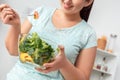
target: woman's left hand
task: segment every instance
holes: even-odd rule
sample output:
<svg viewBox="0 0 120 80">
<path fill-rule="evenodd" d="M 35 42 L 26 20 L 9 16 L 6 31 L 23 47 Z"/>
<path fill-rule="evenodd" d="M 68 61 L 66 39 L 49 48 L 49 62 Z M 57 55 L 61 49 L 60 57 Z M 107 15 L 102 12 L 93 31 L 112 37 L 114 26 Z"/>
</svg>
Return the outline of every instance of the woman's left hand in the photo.
<svg viewBox="0 0 120 80">
<path fill-rule="evenodd" d="M 59 54 L 55 57 L 54 61 L 51 61 L 53 62 L 43 64 L 43 66 L 47 69 L 36 68 L 36 70 L 37 70 L 44 73 L 48 73 L 52 71 L 58 70 L 62 68 L 63 68 L 64 65 L 67 60 L 65 56 L 64 49 L 64 47 L 60 45 L 58 46 L 59 50 Z"/>
</svg>

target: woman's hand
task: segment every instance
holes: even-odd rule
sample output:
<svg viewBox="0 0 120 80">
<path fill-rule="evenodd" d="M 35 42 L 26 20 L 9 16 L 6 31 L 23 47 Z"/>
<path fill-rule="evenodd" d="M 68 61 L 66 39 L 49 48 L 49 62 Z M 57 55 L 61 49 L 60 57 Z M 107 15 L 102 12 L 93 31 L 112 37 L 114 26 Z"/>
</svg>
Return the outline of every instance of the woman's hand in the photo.
<svg viewBox="0 0 120 80">
<path fill-rule="evenodd" d="M 67 60 L 65 56 L 64 49 L 64 47 L 60 45 L 61 46 L 57 46 L 59 47 L 59 54 L 55 57 L 54 61 L 53 61 L 49 63 L 45 63 L 43 66 L 47 69 L 43 69 L 37 68 L 35 69 L 41 72 L 46 73 L 53 71 L 58 70 L 62 68 L 63 68 L 64 64 Z"/>
<path fill-rule="evenodd" d="M 2 4 L 1 6 L 0 4 L 0 18 L 4 24 L 8 24 L 14 26 L 19 26 L 20 24 L 20 19 L 17 13 L 11 8 L 9 8 L 11 7 L 6 4 Z"/>
</svg>

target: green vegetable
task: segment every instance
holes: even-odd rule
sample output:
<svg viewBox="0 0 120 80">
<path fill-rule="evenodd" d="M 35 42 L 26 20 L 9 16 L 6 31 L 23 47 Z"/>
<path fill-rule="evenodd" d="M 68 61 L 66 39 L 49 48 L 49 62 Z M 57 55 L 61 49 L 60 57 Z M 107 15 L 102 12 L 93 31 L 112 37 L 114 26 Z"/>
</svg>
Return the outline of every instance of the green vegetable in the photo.
<svg viewBox="0 0 120 80">
<path fill-rule="evenodd" d="M 46 42 L 40 38 L 36 32 L 32 33 L 30 36 L 30 34 L 25 36 L 20 39 L 19 45 L 19 49 L 20 53 L 28 53 L 32 58 L 34 62 L 35 63 L 42 66 L 43 64 L 51 61 L 54 57 L 55 50 L 53 49 L 51 45 L 50 45 Z"/>
</svg>

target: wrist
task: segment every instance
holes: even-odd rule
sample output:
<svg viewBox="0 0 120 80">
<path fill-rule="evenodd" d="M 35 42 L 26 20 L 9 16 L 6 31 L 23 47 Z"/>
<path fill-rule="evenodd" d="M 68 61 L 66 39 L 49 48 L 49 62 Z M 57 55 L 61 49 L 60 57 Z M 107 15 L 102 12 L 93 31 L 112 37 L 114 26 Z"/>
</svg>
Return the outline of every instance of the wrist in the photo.
<svg viewBox="0 0 120 80">
<path fill-rule="evenodd" d="M 15 27 L 21 27 L 21 23 L 20 22 L 18 23 L 13 24 L 10 26 Z"/>
<path fill-rule="evenodd" d="M 63 63 L 63 66 L 59 69 L 62 70 L 66 70 L 68 68 L 69 64 L 70 63 L 68 59 L 65 59 Z"/>
<path fill-rule="evenodd" d="M 11 25 L 11 30 L 12 30 L 19 33 L 21 32 L 21 25 L 19 24 L 15 25 Z"/>
<path fill-rule="evenodd" d="M 11 26 L 16 28 L 17 27 L 21 27 L 21 23 L 20 19 L 17 19 L 16 22 L 14 22 L 10 24 Z"/>
</svg>

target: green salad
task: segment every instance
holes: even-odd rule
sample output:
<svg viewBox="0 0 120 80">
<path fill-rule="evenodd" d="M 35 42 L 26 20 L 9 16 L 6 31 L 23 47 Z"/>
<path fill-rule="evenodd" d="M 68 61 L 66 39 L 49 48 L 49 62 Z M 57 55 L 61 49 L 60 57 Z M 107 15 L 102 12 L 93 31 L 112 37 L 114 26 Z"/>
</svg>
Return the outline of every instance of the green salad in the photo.
<svg viewBox="0 0 120 80">
<path fill-rule="evenodd" d="M 53 59 L 55 55 L 54 52 L 55 54 L 55 49 L 53 49 L 51 45 L 50 45 L 39 37 L 39 35 L 35 32 L 33 33 L 28 35 L 24 35 L 20 38 L 19 45 L 20 59 L 22 62 L 31 62 L 37 64 L 41 66 L 45 63 L 47 63 L 53 60 Z"/>
</svg>

